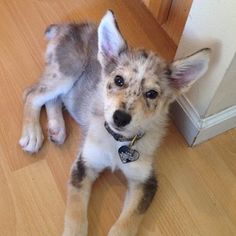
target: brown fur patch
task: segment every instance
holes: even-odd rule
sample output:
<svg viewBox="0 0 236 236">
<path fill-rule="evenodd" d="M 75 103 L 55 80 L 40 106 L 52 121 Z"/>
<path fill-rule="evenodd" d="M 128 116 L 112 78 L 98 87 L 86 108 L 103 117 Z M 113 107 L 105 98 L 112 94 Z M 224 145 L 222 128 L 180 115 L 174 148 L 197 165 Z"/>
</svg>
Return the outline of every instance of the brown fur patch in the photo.
<svg viewBox="0 0 236 236">
<path fill-rule="evenodd" d="M 86 168 L 84 162 L 82 158 L 82 156 L 80 156 L 76 164 L 76 165 L 72 171 L 71 175 L 71 179 L 70 182 L 74 187 L 79 188 L 81 187 L 81 183 L 86 175 Z"/>
<path fill-rule="evenodd" d="M 154 197 L 157 190 L 158 185 L 157 184 L 157 180 L 154 173 L 151 174 L 151 175 L 143 185 L 143 196 L 139 204 L 138 208 L 138 212 L 141 214 L 142 214 L 147 210 L 151 203 Z"/>
<path fill-rule="evenodd" d="M 126 103 L 122 102 L 121 103 L 121 108 L 125 110 L 126 108 Z"/>
<path fill-rule="evenodd" d="M 107 85 L 107 89 L 111 90 L 112 86 L 111 83 L 108 83 Z"/>
</svg>

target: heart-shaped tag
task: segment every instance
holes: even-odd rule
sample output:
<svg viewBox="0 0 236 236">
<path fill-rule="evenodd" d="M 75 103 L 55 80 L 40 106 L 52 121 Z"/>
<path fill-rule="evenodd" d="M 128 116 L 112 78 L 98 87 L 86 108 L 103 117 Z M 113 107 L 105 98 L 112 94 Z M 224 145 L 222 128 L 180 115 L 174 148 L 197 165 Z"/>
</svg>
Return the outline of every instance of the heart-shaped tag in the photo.
<svg viewBox="0 0 236 236">
<path fill-rule="evenodd" d="M 119 155 L 121 160 L 123 164 L 135 161 L 139 158 L 139 152 L 137 150 L 133 149 L 132 149 L 128 146 L 121 146 L 118 151 Z"/>
</svg>

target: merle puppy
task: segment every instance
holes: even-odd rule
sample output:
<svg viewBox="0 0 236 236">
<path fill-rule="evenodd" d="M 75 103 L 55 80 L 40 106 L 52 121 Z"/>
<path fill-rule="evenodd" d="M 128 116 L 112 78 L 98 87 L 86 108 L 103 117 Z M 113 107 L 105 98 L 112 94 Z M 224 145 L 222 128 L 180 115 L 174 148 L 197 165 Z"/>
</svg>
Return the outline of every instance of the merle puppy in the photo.
<svg viewBox="0 0 236 236">
<path fill-rule="evenodd" d="M 22 135 L 19 142 L 23 150 L 34 154 L 39 150 L 43 142 L 43 136 L 39 120 L 41 106 L 46 105 L 48 120 L 48 134 L 50 139 L 57 144 L 62 144 L 66 138 L 65 126 L 62 111 L 62 103 L 77 122 L 81 125 L 84 135 L 84 140 L 71 171 L 71 175 L 68 190 L 68 196 L 65 219 L 64 236 L 86 236 L 88 227 L 87 210 L 92 183 L 105 168 L 120 169 L 126 177 L 128 182 L 128 190 L 121 215 L 109 232 L 109 236 L 131 236 L 136 235 L 139 225 L 157 190 L 157 183 L 153 167 L 155 152 L 164 134 L 167 121 L 168 107 L 180 94 L 188 90 L 192 84 L 207 71 L 209 59 L 209 49 L 203 49 L 188 57 L 168 64 L 153 52 L 128 47 L 119 30 L 112 12 L 108 11 L 102 19 L 98 27 L 91 23 L 50 25 L 45 33 L 48 40 L 48 44 L 45 56 L 46 63 L 44 71 L 38 83 L 26 90 L 24 97 L 24 113 Z"/>
</svg>

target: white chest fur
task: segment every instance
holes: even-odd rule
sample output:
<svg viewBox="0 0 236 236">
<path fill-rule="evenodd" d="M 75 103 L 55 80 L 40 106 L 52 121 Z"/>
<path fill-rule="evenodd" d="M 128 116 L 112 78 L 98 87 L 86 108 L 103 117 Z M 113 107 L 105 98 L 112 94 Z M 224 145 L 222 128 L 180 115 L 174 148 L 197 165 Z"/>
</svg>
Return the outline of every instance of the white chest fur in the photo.
<svg viewBox="0 0 236 236">
<path fill-rule="evenodd" d="M 124 164 L 121 161 L 118 152 L 119 147 L 123 145 L 127 145 L 127 142 L 118 142 L 108 133 L 104 127 L 104 120 L 99 117 L 97 118 L 93 118 L 90 125 L 83 148 L 83 157 L 87 165 L 88 166 L 99 171 L 101 171 L 106 168 L 110 168 L 113 172 L 116 169 L 121 169 L 126 176 L 129 176 L 135 179 L 145 179 L 150 172 L 150 170 L 152 167 L 152 158 L 143 156 L 143 151 L 139 150 L 140 154 L 140 158 L 136 161 L 130 163 Z M 134 147 L 138 149 L 138 146 Z"/>
<path fill-rule="evenodd" d="M 92 119 L 83 148 L 83 157 L 87 163 L 87 165 L 88 165 L 96 169 L 101 170 L 108 167 L 112 169 L 112 170 L 116 169 L 119 164 L 120 160 L 117 151 L 119 147 L 119 143 L 115 141 L 111 135 L 105 130 L 104 125 L 104 121 L 99 117 L 100 118 L 96 118 Z"/>
</svg>

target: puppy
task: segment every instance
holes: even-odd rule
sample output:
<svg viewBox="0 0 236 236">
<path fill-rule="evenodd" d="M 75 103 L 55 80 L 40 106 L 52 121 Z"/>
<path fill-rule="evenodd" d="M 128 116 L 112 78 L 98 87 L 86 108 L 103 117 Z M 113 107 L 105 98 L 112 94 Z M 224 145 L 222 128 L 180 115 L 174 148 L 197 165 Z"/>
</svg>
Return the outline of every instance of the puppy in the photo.
<svg viewBox="0 0 236 236">
<path fill-rule="evenodd" d="M 138 227 L 157 190 L 157 182 L 153 165 L 156 150 L 164 134 L 167 121 L 168 107 L 180 94 L 188 90 L 192 84 L 207 71 L 209 59 L 209 49 L 204 49 L 186 58 L 167 64 L 159 57 L 155 53 L 144 50 L 129 48 L 119 30 L 112 11 L 108 11 L 102 19 L 98 27 L 91 23 L 53 25 L 49 26 L 45 33 L 48 43 L 45 58 L 46 62 L 45 69 L 38 83 L 25 91 L 24 98 L 24 114 L 22 135 L 19 142 L 23 150 L 35 154 L 43 144 L 43 136 L 39 120 L 41 106 L 46 105 L 48 120 L 48 135 L 50 140 L 58 144 L 62 144 L 66 136 L 64 121 L 62 113 L 62 103 L 82 128 L 84 137 L 80 150 L 72 167 L 68 190 L 68 197 L 65 217 L 64 236 L 86 236 L 88 227 L 87 210 L 91 188 L 94 181 L 105 168 L 120 169 L 126 177 L 128 182 L 128 190 L 122 212 L 119 218 L 109 231 L 109 236 L 132 236 L 137 234 Z"/>
</svg>

